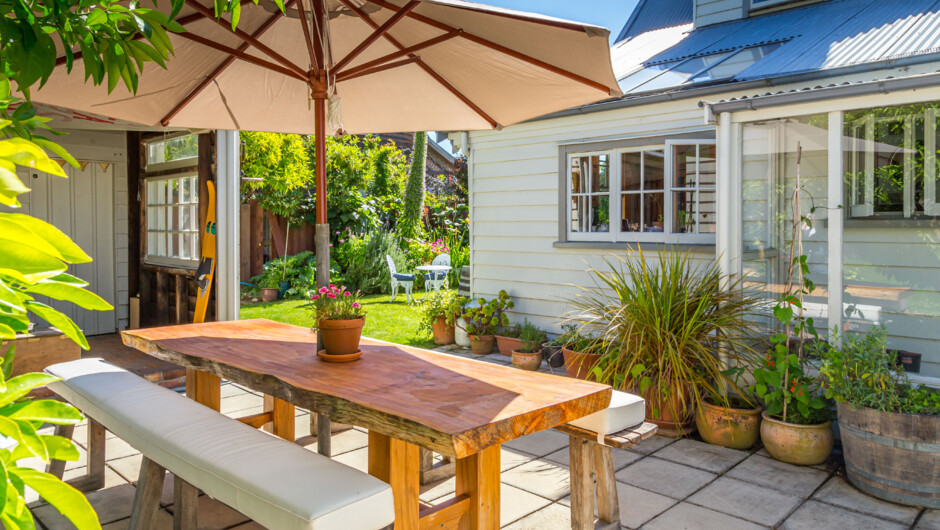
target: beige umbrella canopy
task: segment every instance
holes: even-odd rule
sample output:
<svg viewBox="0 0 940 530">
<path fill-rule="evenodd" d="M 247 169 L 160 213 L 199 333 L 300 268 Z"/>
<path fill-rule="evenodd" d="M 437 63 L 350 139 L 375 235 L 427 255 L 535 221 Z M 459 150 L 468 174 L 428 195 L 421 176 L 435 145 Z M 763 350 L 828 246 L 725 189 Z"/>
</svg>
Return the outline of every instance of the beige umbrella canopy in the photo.
<svg viewBox="0 0 940 530">
<path fill-rule="evenodd" d="M 284 14 L 269 0 L 256 5 L 244 0 L 237 32 L 228 21 L 214 19 L 212 6 L 188 0 L 177 18 L 188 32 L 170 35 L 175 53 L 165 69 L 148 62 L 141 75 L 138 94 L 132 95 L 121 85 L 110 95 L 105 88 L 85 83 L 81 71 L 66 75 L 63 58 L 47 84 L 35 94 L 33 100 L 153 126 L 316 133 L 316 118 L 311 96 L 318 91 L 339 96 L 341 111 L 329 112 L 333 126 L 350 133 L 426 130 L 466 130 L 496 128 L 547 113 L 620 95 L 610 64 L 607 29 L 456 0 L 289 0 Z M 81 61 L 75 61 L 75 69 L 82 70 Z"/>
</svg>

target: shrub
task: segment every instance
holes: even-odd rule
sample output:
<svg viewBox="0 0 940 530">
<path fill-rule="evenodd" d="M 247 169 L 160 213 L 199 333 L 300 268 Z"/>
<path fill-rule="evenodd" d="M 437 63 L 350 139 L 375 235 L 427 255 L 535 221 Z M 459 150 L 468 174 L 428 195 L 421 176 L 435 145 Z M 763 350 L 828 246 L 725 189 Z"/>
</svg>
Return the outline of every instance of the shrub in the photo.
<svg viewBox="0 0 940 530">
<path fill-rule="evenodd" d="M 505 290 L 501 290 L 496 298 L 489 301 L 482 297 L 477 300 L 475 305 L 470 305 L 464 308 L 461 315 L 467 322 L 465 330 L 469 335 L 492 335 L 502 326 L 507 326 L 509 321 L 505 311 L 513 308 L 514 304 Z"/>
<path fill-rule="evenodd" d="M 519 337 L 521 345 L 518 351 L 525 353 L 533 353 L 541 350 L 541 344 L 545 336 L 543 332 L 538 327 L 531 323 L 526 319 L 520 328 Z"/>
<path fill-rule="evenodd" d="M 316 259 L 311 251 L 305 251 L 294 255 L 271 260 L 264 264 L 262 274 L 251 278 L 251 283 L 263 288 L 273 288 L 278 287 L 278 282 L 287 281 L 290 285 L 285 294 L 285 298 L 293 299 L 306 298 L 308 292 L 316 286 Z"/>
<path fill-rule="evenodd" d="M 343 250 L 348 260 L 345 271 L 345 280 L 347 285 L 366 294 L 386 293 L 390 290 L 389 274 L 386 255 L 391 256 L 396 265 L 400 267 L 406 263 L 407 259 L 400 247 L 398 238 L 392 233 L 381 229 L 375 229 L 362 236 L 353 236 L 345 241 Z"/>
<path fill-rule="evenodd" d="M 419 307 L 422 317 L 422 327 L 430 332 L 431 326 L 436 319 L 440 317 L 445 317 L 445 323 L 449 326 L 453 326 L 457 317 L 460 313 L 461 309 L 461 302 L 462 298 L 454 290 L 440 290 L 426 296 L 420 303 Z"/>
</svg>

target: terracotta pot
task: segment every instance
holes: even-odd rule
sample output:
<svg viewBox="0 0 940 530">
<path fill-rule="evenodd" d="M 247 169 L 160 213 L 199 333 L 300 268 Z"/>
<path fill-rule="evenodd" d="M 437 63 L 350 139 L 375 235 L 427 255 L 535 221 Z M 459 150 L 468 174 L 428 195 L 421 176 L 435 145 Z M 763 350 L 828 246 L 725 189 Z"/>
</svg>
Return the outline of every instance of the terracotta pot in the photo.
<svg viewBox="0 0 940 530">
<path fill-rule="evenodd" d="M 542 351 L 532 352 L 523 352 L 514 350 L 511 354 L 512 362 L 513 366 L 520 369 L 530 371 L 536 371 L 540 367 L 542 360 Z"/>
<path fill-rule="evenodd" d="M 435 318 L 432 324 L 432 333 L 434 343 L 438 345 L 447 345 L 455 342 L 455 326 L 446 324 L 446 317 L 440 316 Z"/>
<path fill-rule="evenodd" d="M 261 297 L 262 301 L 267 302 L 272 302 L 277 300 L 279 295 L 279 288 L 261 288 Z"/>
<path fill-rule="evenodd" d="M 696 425 L 699 433 L 705 441 L 711 444 L 730 448 L 743 450 L 752 447 L 759 438 L 760 432 L 761 408 L 748 409 L 728 408 L 702 401 L 696 415 Z"/>
<path fill-rule="evenodd" d="M 492 354 L 495 343 L 495 335 L 469 335 L 470 343 L 470 348 L 473 354 L 478 355 L 487 355 Z"/>
<path fill-rule="evenodd" d="M 817 465 L 825 462 L 834 447 L 834 436 L 831 426 L 831 421 L 814 425 L 803 425 L 790 423 L 770 417 L 764 412 L 760 430 L 762 442 L 770 455 L 777 460 L 798 465 Z"/>
<path fill-rule="evenodd" d="M 601 354 L 588 354 L 579 352 L 575 352 L 566 348 L 562 348 L 563 356 L 566 372 L 569 377 L 592 381 L 596 379 L 591 370 L 601 358 Z"/>
<path fill-rule="evenodd" d="M 496 335 L 496 342 L 499 353 L 507 356 L 511 356 L 513 352 L 521 347 L 521 340 L 518 338 Z"/>
<path fill-rule="evenodd" d="M 660 435 L 675 437 L 684 435 L 694 431 L 694 420 L 690 392 L 687 388 L 682 394 L 674 393 L 663 399 L 660 392 L 651 387 L 642 394 L 646 404 L 646 420 L 655 424 L 660 427 Z"/>
<path fill-rule="evenodd" d="M 356 318 L 358 319 L 340 320 L 320 320 L 318 327 L 323 341 L 323 345 L 328 355 L 347 355 L 355 353 L 359 350 L 359 343 L 364 323 L 364 318 Z"/>
</svg>

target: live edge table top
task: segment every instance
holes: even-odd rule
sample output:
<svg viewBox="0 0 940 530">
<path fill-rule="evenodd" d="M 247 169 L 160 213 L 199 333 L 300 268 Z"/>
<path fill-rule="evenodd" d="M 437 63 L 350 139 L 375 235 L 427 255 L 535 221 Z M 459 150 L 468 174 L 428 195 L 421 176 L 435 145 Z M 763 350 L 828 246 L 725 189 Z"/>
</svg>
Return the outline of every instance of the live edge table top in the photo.
<svg viewBox="0 0 940 530">
<path fill-rule="evenodd" d="M 458 458 L 464 458 L 490 446 L 560 425 L 603 409 L 610 404 L 611 390 L 609 386 L 558 376 L 520 370 L 415 348 L 363 338 L 360 345 L 363 356 L 351 363 L 327 363 L 316 357 L 315 337 L 310 329 L 259 319 L 161 327 L 121 332 L 125 344 L 161 359 L 214 374 L 305 408 L 329 415 L 335 421 L 354 424 Z"/>
</svg>

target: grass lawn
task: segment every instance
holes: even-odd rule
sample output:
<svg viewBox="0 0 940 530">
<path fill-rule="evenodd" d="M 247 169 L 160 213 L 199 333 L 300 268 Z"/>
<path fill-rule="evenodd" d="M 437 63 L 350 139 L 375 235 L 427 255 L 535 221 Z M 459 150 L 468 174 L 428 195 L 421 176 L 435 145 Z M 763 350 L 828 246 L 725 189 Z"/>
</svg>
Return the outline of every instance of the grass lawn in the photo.
<svg viewBox="0 0 940 530">
<path fill-rule="evenodd" d="M 404 296 L 397 297 L 395 302 L 388 303 L 389 295 L 373 295 L 359 299 L 366 311 L 366 317 L 363 335 L 369 337 L 407 345 L 431 349 L 435 346 L 429 333 L 421 329 L 419 311 L 415 305 L 404 302 Z M 272 320 L 305 327 L 310 327 L 312 323 L 308 310 L 301 307 L 308 302 L 304 300 L 288 300 L 276 302 L 251 304 L 243 303 L 241 307 L 241 319 L 265 318 Z"/>
</svg>

